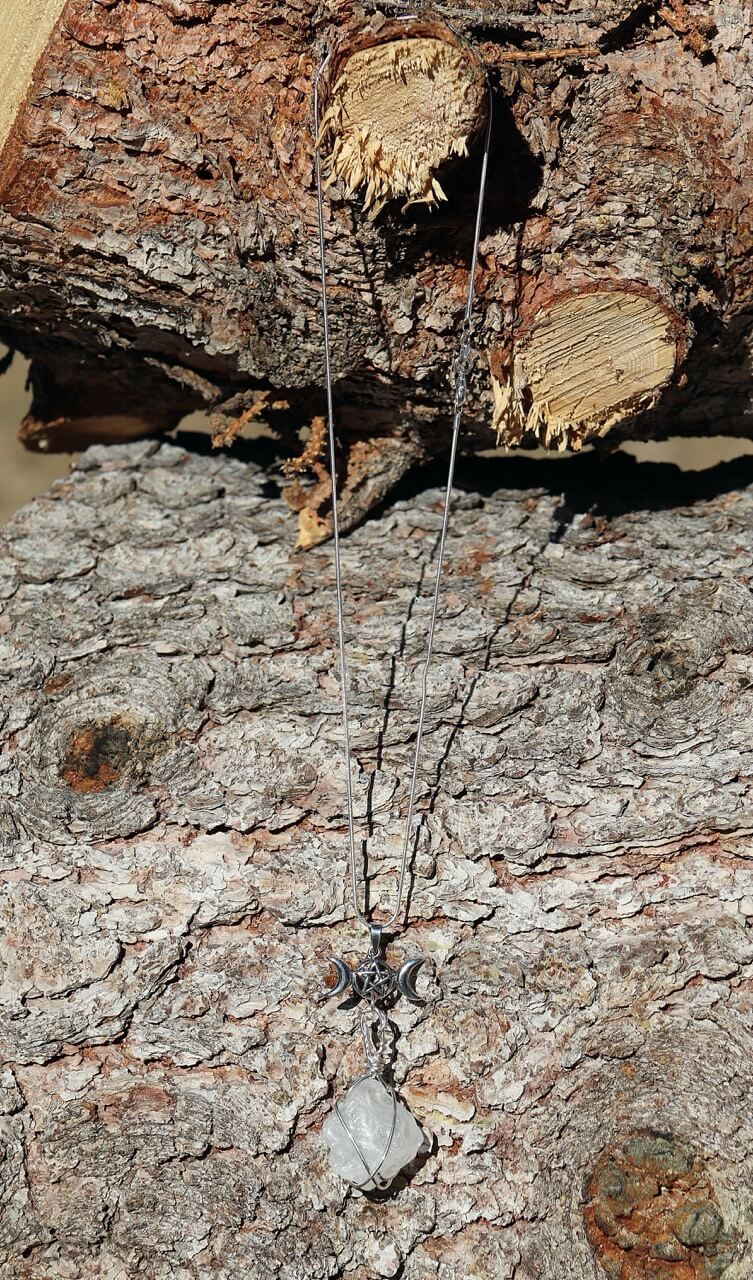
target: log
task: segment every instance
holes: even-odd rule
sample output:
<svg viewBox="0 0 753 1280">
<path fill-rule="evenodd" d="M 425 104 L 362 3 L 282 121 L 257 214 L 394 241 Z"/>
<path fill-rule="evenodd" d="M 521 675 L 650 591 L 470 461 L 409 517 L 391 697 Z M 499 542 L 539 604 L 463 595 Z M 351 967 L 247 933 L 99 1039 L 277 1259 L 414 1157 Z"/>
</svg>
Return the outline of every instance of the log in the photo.
<svg viewBox="0 0 753 1280">
<path fill-rule="evenodd" d="M 12 1280 L 226 1280 L 258 1277 L 441 1280 L 739 1280 L 750 1274 L 753 917 L 751 712 L 753 464 L 733 463 L 699 477 L 625 460 L 464 464 L 452 523 L 419 789 L 420 828 L 410 875 L 409 927 L 393 951 L 430 957 L 422 1006 L 398 1006 L 397 1086 L 433 1139 L 430 1152 L 382 1199 L 351 1193 L 330 1173 L 318 1129 L 334 1098 L 361 1068 L 354 1012 L 316 1001 L 330 954 L 356 957 L 364 941 L 351 916 L 346 870 L 331 547 L 294 552 L 294 519 L 271 483 L 272 456 L 243 459 L 152 441 L 89 449 L 66 478 L 15 516 L 1 536 L 3 686 L 0 1097 L 3 1141 L 0 1267 Z M 402 496 L 346 539 L 343 551 L 351 648 L 359 825 L 370 834 L 372 903 L 393 892 L 442 491 L 431 486 Z"/>
<path fill-rule="evenodd" d="M 751 257 L 749 251 L 752 44 L 748 5 L 719 0 L 706 4 L 583 1 L 573 18 L 528 0 L 509 0 L 468 10 L 399 20 L 344 3 L 326 12 L 311 5 L 215 4 L 168 0 L 67 0 L 60 10 L 39 1 L 28 20 L 27 0 L 5 0 L 2 24 L 34 26 L 38 57 L 31 86 L 20 62 L 0 165 L 0 338 L 33 358 L 35 396 L 22 436 L 29 447 L 54 449 L 166 431 L 192 409 L 208 409 L 226 440 L 267 397 L 269 422 L 295 457 L 301 425 L 321 413 L 323 368 L 311 130 L 311 82 L 326 48 L 332 57 L 323 81 L 331 181 L 326 218 L 344 520 L 352 524 L 413 466 L 446 450 L 450 373 L 465 297 L 483 130 L 477 56 L 488 64 L 495 98 L 489 197 L 482 238 L 477 315 L 464 448 L 542 444 L 550 449 L 690 433 L 750 434 Z M 327 495 L 317 484 L 302 513 L 302 533 L 327 530 Z"/>
</svg>

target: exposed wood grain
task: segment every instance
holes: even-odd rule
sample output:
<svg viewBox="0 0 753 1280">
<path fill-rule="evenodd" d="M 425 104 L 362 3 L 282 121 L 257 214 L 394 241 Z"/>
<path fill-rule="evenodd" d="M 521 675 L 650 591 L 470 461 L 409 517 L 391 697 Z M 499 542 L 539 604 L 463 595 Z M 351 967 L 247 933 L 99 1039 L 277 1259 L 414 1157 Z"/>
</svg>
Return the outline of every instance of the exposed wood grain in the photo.
<svg viewBox="0 0 753 1280">
<path fill-rule="evenodd" d="M 2 662 L 0 1017 L 2 1131 L 0 1265 L 12 1280 L 313 1280 L 464 1280 L 743 1279 L 750 1274 L 752 1161 L 753 778 L 753 470 L 740 462 L 700 478 L 632 464 L 486 465 L 465 475 L 454 514 L 430 695 L 408 934 L 395 945 L 396 958 L 422 950 L 432 961 L 424 1008 L 399 1008 L 399 1087 L 435 1140 L 426 1162 L 382 1204 L 347 1194 L 329 1172 L 317 1129 L 333 1095 L 360 1068 L 353 1014 L 314 1002 L 329 954 L 359 954 L 346 891 L 331 548 L 294 552 L 295 520 L 269 484 L 269 467 L 147 443 L 89 451 L 66 479 L 13 518 L 1 540 Z M 404 809 L 431 558 L 441 518 L 440 489 L 407 495 L 345 540 L 359 820 L 370 810 L 376 894 L 390 893 Z"/>
<path fill-rule="evenodd" d="M 17 114 L 30 87 L 35 66 L 46 45 L 67 0 L 3 0 L 1 20 L 2 38 L 0 42 L 0 151 L 4 145 Z"/>
<path fill-rule="evenodd" d="M 350 197 L 361 192 L 364 206 L 373 219 L 389 200 L 400 200 L 404 210 L 416 203 L 433 207 L 447 198 L 437 176 L 442 166 L 455 157 L 468 157 L 468 146 L 482 125 L 486 106 L 486 89 L 481 59 L 440 24 L 424 22 L 386 24 L 366 42 L 348 52 L 336 48 L 332 56 L 338 58 L 328 77 L 329 87 L 321 131 L 329 185 L 339 180 Z"/>
<path fill-rule="evenodd" d="M 493 422 L 502 443 L 515 446 L 531 432 L 547 447 L 578 449 L 584 441 L 605 434 L 618 422 L 657 402 L 661 389 L 669 382 L 684 351 L 681 329 L 677 334 L 677 319 L 646 291 L 598 288 L 562 294 L 538 310 L 529 329 L 518 336 L 510 351 L 490 355 L 495 407 Z"/>
</svg>

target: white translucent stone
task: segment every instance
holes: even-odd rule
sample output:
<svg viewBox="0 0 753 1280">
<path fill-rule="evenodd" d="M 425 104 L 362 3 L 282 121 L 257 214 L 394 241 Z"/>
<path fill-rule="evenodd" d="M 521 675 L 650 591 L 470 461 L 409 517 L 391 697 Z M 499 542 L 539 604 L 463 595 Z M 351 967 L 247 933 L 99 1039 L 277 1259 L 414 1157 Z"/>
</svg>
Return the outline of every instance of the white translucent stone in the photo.
<svg viewBox="0 0 753 1280">
<path fill-rule="evenodd" d="M 340 1116 L 335 1109 L 322 1124 L 322 1135 L 328 1145 L 331 1167 L 343 1178 L 364 1190 L 386 1186 L 420 1151 L 428 1148 L 428 1141 L 410 1111 L 398 1101 L 393 1102 L 391 1091 L 377 1078 L 367 1077 L 353 1084 L 339 1104 Z M 394 1109 L 394 1130 L 390 1139 Z"/>
</svg>

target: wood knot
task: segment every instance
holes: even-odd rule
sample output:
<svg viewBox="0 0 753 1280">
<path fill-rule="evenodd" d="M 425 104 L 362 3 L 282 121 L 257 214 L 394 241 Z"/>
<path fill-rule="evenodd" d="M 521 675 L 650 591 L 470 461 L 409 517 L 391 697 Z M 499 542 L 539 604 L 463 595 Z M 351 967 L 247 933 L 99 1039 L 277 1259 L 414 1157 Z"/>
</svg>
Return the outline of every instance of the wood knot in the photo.
<svg viewBox="0 0 753 1280">
<path fill-rule="evenodd" d="M 735 711 L 732 702 L 720 700 L 718 687 L 709 677 L 730 653 L 747 654 L 753 649 L 753 608 L 746 588 L 726 580 L 675 587 L 665 604 L 659 609 L 642 608 L 626 624 L 626 642 L 618 654 L 616 677 L 607 695 L 616 731 L 668 750 L 690 740 Z"/>
<path fill-rule="evenodd" d="M 709 1280 L 722 1276 L 738 1254 L 738 1239 L 725 1222 L 702 1158 L 682 1142 L 668 1134 L 639 1131 L 611 1145 L 602 1154 L 587 1184 L 584 1215 L 587 1236 L 596 1258 L 610 1280 Z"/>
<path fill-rule="evenodd" d="M 80 794 L 95 794 L 117 785 L 138 768 L 137 761 L 143 757 L 145 744 L 141 725 L 121 717 L 115 717 L 111 721 L 79 727 L 69 739 L 61 765 L 61 776 L 68 786 Z"/>
</svg>

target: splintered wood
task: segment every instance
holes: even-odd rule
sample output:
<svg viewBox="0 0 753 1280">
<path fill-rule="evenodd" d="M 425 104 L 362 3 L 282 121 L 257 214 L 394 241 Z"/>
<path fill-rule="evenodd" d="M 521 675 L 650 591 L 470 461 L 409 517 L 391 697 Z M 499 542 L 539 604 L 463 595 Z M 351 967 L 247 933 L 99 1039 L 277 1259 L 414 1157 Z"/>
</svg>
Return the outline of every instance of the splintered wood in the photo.
<svg viewBox="0 0 753 1280">
<path fill-rule="evenodd" d="M 65 0 L 2 0 L 2 40 L 0 44 L 0 149 L 4 146 L 16 115 L 28 91 L 36 64 L 64 7 Z"/>
<path fill-rule="evenodd" d="M 517 445 L 526 434 L 534 434 L 546 448 L 577 449 L 590 437 L 605 435 L 613 425 L 653 403 L 674 372 L 678 355 L 675 321 L 661 304 L 643 293 L 615 290 L 574 293 L 543 307 L 511 352 L 491 356 L 494 407 L 493 422 L 500 444 Z"/>
<path fill-rule="evenodd" d="M 401 198 L 406 206 L 419 203 L 433 205 L 446 198 L 435 173 L 449 159 L 466 155 L 468 144 L 484 116 L 484 79 L 478 63 L 463 49 L 438 37 L 418 36 L 387 41 L 355 52 L 345 61 L 335 82 L 321 128 L 321 141 L 329 141 L 328 182 L 343 181 L 349 196 L 364 187 L 364 205 L 373 218 L 389 199 Z"/>
</svg>

